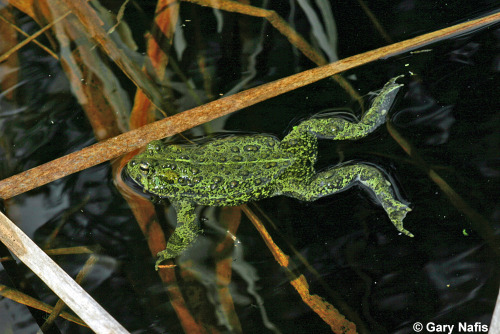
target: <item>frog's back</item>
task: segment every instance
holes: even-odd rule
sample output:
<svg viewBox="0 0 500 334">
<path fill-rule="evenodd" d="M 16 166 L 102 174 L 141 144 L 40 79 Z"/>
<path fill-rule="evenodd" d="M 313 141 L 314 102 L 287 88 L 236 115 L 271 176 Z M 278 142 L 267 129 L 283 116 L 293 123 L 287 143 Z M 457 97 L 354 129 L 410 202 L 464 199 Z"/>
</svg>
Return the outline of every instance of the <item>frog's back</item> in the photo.
<svg viewBox="0 0 500 334">
<path fill-rule="evenodd" d="M 217 139 L 201 145 L 176 145 L 164 146 L 162 154 L 162 164 L 176 173 L 178 177 L 177 182 L 171 185 L 173 189 L 164 197 L 177 198 L 191 198 L 200 205 L 236 205 L 249 201 L 267 197 L 272 195 L 273 190 L 270 184 L 295 162 L 293 156 L 279 149 L 279 142 L 275 137 L 263 135 L 252 135 L 250 136 L 236 136 Z"/>
</svg>

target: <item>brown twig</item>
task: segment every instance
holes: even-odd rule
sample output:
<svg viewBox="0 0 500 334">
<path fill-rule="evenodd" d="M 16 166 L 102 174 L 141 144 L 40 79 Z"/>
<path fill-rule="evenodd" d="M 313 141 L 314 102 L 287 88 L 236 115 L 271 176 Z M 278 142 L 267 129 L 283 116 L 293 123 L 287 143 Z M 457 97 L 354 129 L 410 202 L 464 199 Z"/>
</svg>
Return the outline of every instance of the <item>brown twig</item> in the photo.
<svg viewBox="0 0 500 334">
<path fill-rule="evenodd" d="M 18 303 L 49 313 L 53 312 L 53 307 L 19 291 L 1 284 L 0 285 L 0 296 L 10 299 Z M 81 319 L 67 312 L 61 312 L 60 317 L 80 325 L 83 326 L 88 327 Z"/>
<path fill-rule="evenodd" d="M 8 24 L 19 33 L 33 41 L 33 42 L 45 51 L 51 56 L 57 60 L 59 60 L 59 57 L 50 49 L 38 41 L 38 40 L 31 38 L 31 36 L 18 27 L 13 23 L 11 22 L 2 15 L 0 15 L 0 19 L 7 23 Z"/>
<path fill-rule="evenodd" d="M 301 297 L 303 301 L 329 325 L 334 333 L 352 334 L 356 333 L 356 325 L 348 320 L 332 305 L 318 295 L 311 295 L 307 281 L 303 275 L 296 276 L 291 268 L 295 268 L 295 266 L 287 255 L 276 245 L 267 231 L 255 214 L 249 209 L 247 205 L 241 205 L 242 210 L 254 225 L 272 253 L 275 259 L 282 267 L 291 279 L 290 283 L 294 287 Z"/>
<path fill-rule="evenodd" d="M 279 95 L 328 77 L 340 72 L 345 71 L 381 58 L 393 55 L 419 47 L 444 38 L 454 36 L 500 20 L 500 13 L 496 13 L 483 18 L 470 21 L 367 52 L 357 55 L 320 67 L 312 69 L 217 100 L 145 126 L 101 142 L 16 175 L 0 181 L 0 197 L 6 199 L 17 195 L 63 177 L 117 157 L 146 145 L 148 142 L 170 136 L 219 117 L 266 100 Z"/>
<path fill-rule="evenodd" d="M 47 255 L 54 256 L 66 255 L 83 254 L 92 254 L 98 251 L 100 247 L 96 246 L 76 246 L 74 247 L 61 248 L 51 249 L 44 249 L 44 251 Z M 10 256 L 3 256 L 5 257 L 0 257 L 0 262 L 9 261 L 15 260 L 14 259 L 14 257 Z"/>
<path fill-rule="evenodd" d="M 4 61 L 6 59 L 11 55 L 29 43 L 49 29 L 54 25 L 62 20 L 72 12 L 70 11 L 69 11 L 64 14 L 48 24 L 37 32 L 24 40 L 8 51 L 2 55 L 0 57 L 0 63 Z"/>
</svg>

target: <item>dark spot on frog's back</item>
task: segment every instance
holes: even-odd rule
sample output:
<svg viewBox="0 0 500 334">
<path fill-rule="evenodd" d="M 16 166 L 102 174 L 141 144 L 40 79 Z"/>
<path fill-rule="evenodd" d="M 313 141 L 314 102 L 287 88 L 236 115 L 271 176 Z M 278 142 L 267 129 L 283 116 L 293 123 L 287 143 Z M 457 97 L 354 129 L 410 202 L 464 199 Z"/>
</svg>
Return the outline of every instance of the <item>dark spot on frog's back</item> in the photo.
<svg viewBox="0 0 500 334">
<path fill-rule="evenodd" d="M 253 145 L 253 144 L 251 145 L 246 145 L 244 146 L 244 150 L 248 152 L 256 152 L 261 148 L 257 145 Z"/>
<path fill-rule="evenodd" d="M 203 155 L 199 153 L 200 154 L 198 154 L 194 157 L 194 161 L 197 163 L 202 163 L 206 161 L 207 160 L 206 156 Z"/>
<path fill-rule="evenodd" d="M 275 162 L 268 162 L 265 164 L 265 168 L 267 169 L 271 168 L 276 167 L 277 163 Z"/>
<path fill-rule="evenodd" d="M 257 178 L 251 180 L 251 181 L 255 187 L 257 187 L 256 189 L 260 188 L 260 187 L 265 185 L 269 183 L 270 181 L 270 179 L 266 177 L 259 177 Z"/>
</svg>

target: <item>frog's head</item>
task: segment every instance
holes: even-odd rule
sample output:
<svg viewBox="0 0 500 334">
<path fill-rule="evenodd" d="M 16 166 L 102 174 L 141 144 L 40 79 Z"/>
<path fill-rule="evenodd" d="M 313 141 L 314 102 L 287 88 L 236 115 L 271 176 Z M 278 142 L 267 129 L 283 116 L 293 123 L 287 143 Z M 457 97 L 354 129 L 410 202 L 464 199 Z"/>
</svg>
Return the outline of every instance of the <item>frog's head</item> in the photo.
<svg viewBox="0 0 500 334">
<path fill-rule="evenodd" d="M 159 151 L 159 147 L 153 142 L 147 146 L 145 151 L 137 155 L 130 160 L 123 170 L 122 176 L 125 181 L 134 188 L 140 190 L 146 194 L 152 194 L 161 197 L 168 197 L 168 195 L 174 193 L 176 189 L 175 184 L 178 182 L 179 176 L 171 167 L 162 160 L 162 156 Z"/>
</svg>

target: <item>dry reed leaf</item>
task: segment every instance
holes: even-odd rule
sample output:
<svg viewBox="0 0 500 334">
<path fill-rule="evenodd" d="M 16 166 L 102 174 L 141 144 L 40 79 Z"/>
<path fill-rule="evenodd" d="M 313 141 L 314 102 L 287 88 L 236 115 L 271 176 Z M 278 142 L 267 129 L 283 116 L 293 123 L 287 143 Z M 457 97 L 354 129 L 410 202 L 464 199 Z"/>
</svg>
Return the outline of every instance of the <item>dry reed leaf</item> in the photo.
<svg viewBox="0 0 500 334">
<path fill-rule="evenodd" d="M 9 4 L 15 7 L 19 10 L 25 13 L 30 16 L 30 17 L 35 18 L 34 4 L 35 0 L 8 0 Z"/>
<path fill-rule="evenodd" d="M 60 1 L 66 4 L 83 25 L 86 31 L 103 49 L 106 53 L 120 68 L 138 88 L 144 92 L 155 106 L 161 110 L 162 98 L 160 93 L 157 88 L 135 63 L 127 56 L 123 50 L 119 48 L 113 40 L 109 36 L 103 27 L 105 24 L 86 0 L 52 0 L 56 3 Z"/>
</svg>

